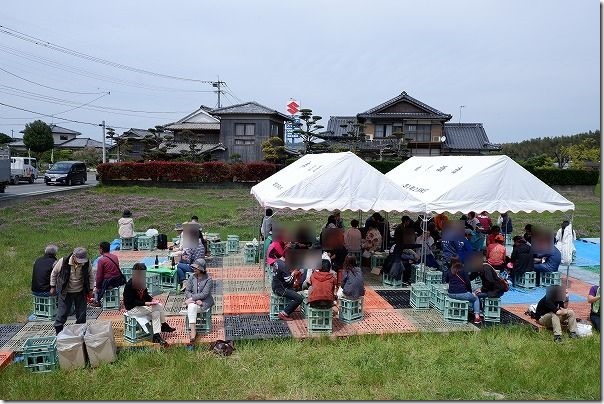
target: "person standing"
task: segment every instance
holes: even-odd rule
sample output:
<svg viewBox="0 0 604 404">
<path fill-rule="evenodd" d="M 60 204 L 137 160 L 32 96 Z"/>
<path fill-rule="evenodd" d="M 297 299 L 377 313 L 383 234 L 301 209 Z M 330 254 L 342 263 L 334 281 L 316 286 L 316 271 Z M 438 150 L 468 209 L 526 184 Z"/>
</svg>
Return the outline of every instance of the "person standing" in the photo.
<svg viewBox="0 0 604 404">
<path fill-rule="evenodd" d="M 55 263 L 57 259 L 56 256 L 59 248 L 55 245 L 51 244 L 45 247 L 44 255 L 36 259 L 33 266 L 31 289 L 33 296 L 46 297 L 50 296 L 50 292 L 51 288 L 50 283 L 51 274 Z"/>
<path fill-rule="evenodd" d="M 86 298 L 93 288 L 94 283 L 94 279 L 86 249 L 82 247 L 76 247 L 70 255 L 62 258 L 57 261 L 54 266 L 50 277 L 51 295 L 58 294 L 58 307 L 54 325 L 57 334 L 62 331 L 72 306 L 75 306 L 76 324 L 81 324 L 86 323 L 86 309 L 87 305 Z"/>
<path fill-rule="evenodd" d="M 498 220 L 498 225 L 499 225 L 501 229 L 501 233 L 503 234 L 505 239 L 505 243 L 508 244 L 509 241 L 512 236 L 513 230 L 512 220 L 508 213 L 504 211 L 500 216 Z"/>
<path fill-rule="evenodd" d="M 264 240 L 268 237 L 270 233 L 272 228 L 273 218 L 273 209 L 269 208 L 265 210 L 265 215 L 262 220 L 260 231 L 261 232 L 262 240 Z"/>
<path fill-rule="evenodd" d="M 358 229 L 359 221 L 355 219 L 353 219 L 350 224 L 351 224 L 351 228 L 345 230 L 344 237 L 344 246 L 348 252 L 360 252 L 361 250 L 362 236 L 360 230 Z"/>
<path fill-rule="evenodd" d="M 99 252 L 101 255 L 97 262 L 97 267 L 95 279 L 95 285 L 93 292 L 95 295 L 95 300 L 92 305 L 100 308 L 101 304 L 102 298 L 107 290 L 122 286 L 127 282 L 120 269 L 118 257 L 115 255 L 110 253 L 110 244 L 104 241 L 99 244 Z"/>
<path fill-rule="evenodd" d="M 599 332 L 600 330 L 600 312 L 601 296 L 600 285 L 593 285 L 590 289 L 589 294 L 587 300 L 591 305 L 590 316 L 590 320 L 594 328 Z"/>
</svg>

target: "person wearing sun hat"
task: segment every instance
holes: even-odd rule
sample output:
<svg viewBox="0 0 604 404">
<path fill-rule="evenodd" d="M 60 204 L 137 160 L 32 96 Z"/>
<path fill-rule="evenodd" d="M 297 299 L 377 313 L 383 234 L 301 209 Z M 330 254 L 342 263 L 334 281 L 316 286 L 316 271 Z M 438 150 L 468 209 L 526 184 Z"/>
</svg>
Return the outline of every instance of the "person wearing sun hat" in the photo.
<svg viewBox="0 0 604 404">
<path fill-rule="evenodd" d="M 62 330 L 73 305 L 75 305 L 76 324 L 81 324 L 86 323 L 86 318 L 87 296 L 92 290 L 94 286 L 94 277 L 90 265 L 86 249 L 82 247 L 76 247 L 70 255 L 59 259 L 55 264 L 51 273 L 50 282 L 51 287 L 50 292 L 51 295 L 58 294 L 58 307 L 54 325 L 57 334 Z"/>
<path fill-rule="evenodd" d="M 196 322 L 197 314 L 204 311 L 211 309 L 214 304 L 214 300 L 212 295 L 213 283 L 211 276 L 207 272 L 205 259 L 197 259 L 190 265 L 194 272 L 186 282 L 185 296 L 186 296 L 185 304 L 187 307 L 187 314 L 190 325 L 194 325 Z M 195 340 L 196 334 L 195 326 L 190 326 L 190 342 L 191 343 Z"/>
</svg>

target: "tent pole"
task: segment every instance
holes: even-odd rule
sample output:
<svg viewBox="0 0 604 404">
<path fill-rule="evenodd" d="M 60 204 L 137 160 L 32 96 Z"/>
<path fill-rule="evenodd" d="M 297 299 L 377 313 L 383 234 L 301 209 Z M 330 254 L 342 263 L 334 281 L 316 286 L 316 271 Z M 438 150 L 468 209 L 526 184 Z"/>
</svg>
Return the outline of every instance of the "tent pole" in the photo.
<svg viewBox="0 0 604 404">
<path fill-rule="evenodd" d="M 566 283 L 566 290 L 568 293 L 569 283 L 569 273 L 571 261 L 567 263 Z M 573 213 L 571 215 L 570 221 L 571 227 L 573 232 L 575 232 L 574 225 L 573 227 L 574 215 L 574 210 Z M 572 262 L 572 257 L 571 260 Z"/>
</svg>

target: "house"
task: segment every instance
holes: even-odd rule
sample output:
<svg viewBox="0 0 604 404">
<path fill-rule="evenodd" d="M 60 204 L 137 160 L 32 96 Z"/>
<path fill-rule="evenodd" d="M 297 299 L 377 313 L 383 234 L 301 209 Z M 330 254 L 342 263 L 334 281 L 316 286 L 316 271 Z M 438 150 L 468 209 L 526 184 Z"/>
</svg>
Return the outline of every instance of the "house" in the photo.
<svg viewBox="0 0 604 404">
<path fill-rule="evenodd" d="M 143 129 L 131 128 L 121 134 L 117 143 L 108 148 L 109 153 L 113 155 L 114 153 L 118 156 L 120 161 L 125 160 L 138 160 L 143 158 L 143 154 L 147 146 L 147 142 L 146 139 L 155 135 L 151 131 Z"/>
<path fill-rule="evenodd" d="M 394 152 L 400 143 L 401 138 L 407 141 L 408 156 L 419 156 L 449 154 L 461 154 L 466 155 L 479 154 L 485 151 L 500 150 L 499 146 L 491 144 L 481 123 L 449 123 L 453 115 L 444 113 L 410 96 L 406 91 L 397 96 L 355 116 L 331 116 L 324 137 L 332 142 L 345 141 L 347 128 L 342 126 L 350 125 L 350 122 L 362 124 L 367 138 L 371 142 L 366 142 L 357 146 L 362 150 L 380 150 L 385 149 Z"/>
<path fill-rule="evenodd" d="M 51 128 L 54 142 L 54 150 L 71 150 L 73 151 L 82 149 L 88 147 L 93 147 L 97 149 L 102 149 L 102 142 L 89 138 L 79 137 L 81 132 L 76 131 L 55 125 L 51 123 L 50 128 Z M 23 152 L 27 151 L 27 148 L 23 142 L 23 138 L 14 138 L 14 142 L 8 143 L 12 151 L 19 152 Z"/>
</svg>

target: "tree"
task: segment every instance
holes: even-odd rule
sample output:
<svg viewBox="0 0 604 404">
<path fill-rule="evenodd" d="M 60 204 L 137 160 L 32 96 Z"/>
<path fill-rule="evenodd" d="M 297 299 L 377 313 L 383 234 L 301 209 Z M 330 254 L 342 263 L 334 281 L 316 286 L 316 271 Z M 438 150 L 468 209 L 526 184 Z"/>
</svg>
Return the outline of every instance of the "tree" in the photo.
<svg viewBox="0 0 604 404">
<path fill-rule="evenodd" d="M 3 133 L 0 133 L 0 144 L 4 144 L 12 142 L 13 140 L 11 137 Z"/>
<path fill-rule="evenodd" d="M 584 168 L 586 162 L 593 162 L 595 163 L 600 161 L 600 148 L 595 139 L 591 138 L 585 138 L 581 143 L 569 146 L 567 146 L 567 152 L 570 158 L 571 163 L 574 168 Z"/>
<path fill-rule="evenodd" d="M 300 109 L 300 124 L 293 130 L 293 134 L 297 135 L 302 138 L 304 144 L 304 148 L 303 153 L 306 154 L 310 151 L 310 147 L 312 143 L 312 138 L 319 138 L 318 131 L 325 127 L 316 123 L 322 119 L 322 117 L 317 115 L 313 115 L 313 114 L 311 109 Z"/>
<path fill-rule="evenodd" d="M 179 135 L 180 140 L 188 145 L 188 150 L 182 150 L 179 159 L 185 161 L 196 162 L 200 161 L 201 157 L 202 145 L 198 144 L 199 137 L 194 132 L 187 130 L 183 130 Z"/>
<path fill-rule="evenodd" d="M 51 150 L 54 146 L 54 140 L 51 127 L 41 120 L 36 120 L 36 121 L 26 124 L 24 132 L 23 141 L 26 147 L 31 151 L 35 153 L 39 156 L 46 151 Z"/>
<path fill-rule="evenodd" d="M 230 155 L 230 161 L 234 163 L 238 163 L 242 162 L 241 154 L 237 153 L 234 153 Z"/>
<path fill-rule="evenodd" d="M 264 160 L 272 163 L 279 164 L 283 164 L 287 158 L 287 154 L 285 150 L 284 142 L 281 138 L 276 136 L 272 136 L 262 143 L 262 151 L 264 156 Z"/>
<path fill-rule="evenodd" d="M 110 127 L 106 128 L 106 139 L 110 140 L 116 147 L 116 159 L 119 163 L 120 159 L 120 146 L 124 143 L 119 135 L 116 134 L 114 129 Z"/>
<path fill-rule="evenodd" d="M 342 136 L 341 142 L 349 144 L 351 152 L 356 152 L 358 145 L 363 143 L 367 140 L 367 136 L 365 133 L 365 125 L 351 120 L 350 120 L 343 124 L 339 126 L 345 130 L 345 132 Z"/>
<path fill-rule="evenodd" d="M 150 160 L 167 160 L 167 152 L 168 148 L 174 147 L 175 143 L 173 141 L 174 137 L 170 134 L 166 134 L 163 126 L 158 125 L 147 130 L 151 133 L 144 138 L 146 149 L 144 153 L 144 157 Z"/>
<path fill-rule="evenodd" d="M 570 156 L 568 151 L 568 147 L 561 144 L 559 144 L 554 148 L 553 155 L 556 163 L 559 169 L 563 169 L 569 162 L 570 160 Z"/>
<path fill-rule="evenodd" d="M 80 150 L 74 151 L 72 155 L 73 159 L 84 162 L 87 166 L 91 167 L 95 167 L 102 162 L 102 151 L 97 149 L 93 147 L 87 147 Z"/>
</svg>

